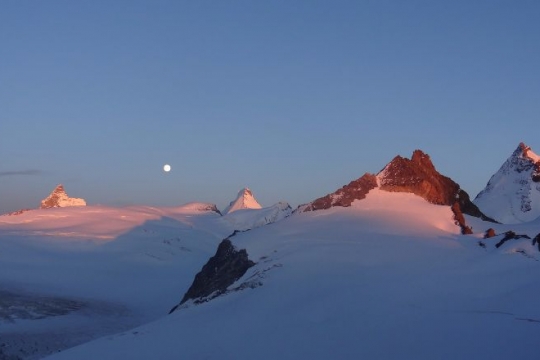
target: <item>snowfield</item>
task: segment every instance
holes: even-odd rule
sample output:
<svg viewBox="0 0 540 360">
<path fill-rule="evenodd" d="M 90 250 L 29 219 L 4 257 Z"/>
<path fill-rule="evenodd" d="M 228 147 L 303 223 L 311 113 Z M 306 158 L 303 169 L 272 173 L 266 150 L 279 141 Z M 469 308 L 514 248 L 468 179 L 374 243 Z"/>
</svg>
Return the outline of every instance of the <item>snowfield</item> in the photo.
<svg viewBox="0 0 540 360">
<path fill-rule="evenodd" d="M 538 359 L 536 334 L 540 329 L 540 284 L 537 280 L 540 254 L 528 239 L 513 240 L 496 249 L 494 245 L 500 237 L 482 240 L 482 233 L 490 226 L 499 234 L 509 229 L 535 237 L 540 223 L 520 224 L 519 228 L 488 223 L 467 217 L 476 235 L 460 236 L 449 207 L 432 205 L 412 194 L 389 193 L 375 189 L 350 207 L 295 214 L 277 222 L 231 236 L 236 247 L 245 249 L 256 264 L 223 295 L 200 305 L 189 302 L 170 315 L 166 314 L 181 298 L 204 263 L 213 255 L 220 240 L 230 234 L 231 222 L 213 212 L 144 208 L 108 209 L 108 219 L 131 215 L 130 225 L 109 239 L 34 235 L 33 214 L 15 224 L 0 217 L 1 282 L 11 293 L 29 291 L 63 299 L 74 299 L 86 309 L 40 319 L 1 322 L 1 340 L 22 334 L 29 339 L 41 333 L 42 347 L 57 344 L 46 337 L 52 333 L 63 334 L 69 340 L 71 330 L 87 331 L 82 343 L 90 338 L 103 337 L 52 355 L 48 359 L 293 359 L 462 359 L 479 358 L 502 359 Z M 66 224 L 72 224 L 69 213 L 80 209 L 50 211 Z M 89 236 L 92 226 L 82 222 L 71 227 Z M 57 231 L 58 227 L 50 225 L 47 231 Z M 237 210 L 244 220 L 250 217 Z"/>
</svg>

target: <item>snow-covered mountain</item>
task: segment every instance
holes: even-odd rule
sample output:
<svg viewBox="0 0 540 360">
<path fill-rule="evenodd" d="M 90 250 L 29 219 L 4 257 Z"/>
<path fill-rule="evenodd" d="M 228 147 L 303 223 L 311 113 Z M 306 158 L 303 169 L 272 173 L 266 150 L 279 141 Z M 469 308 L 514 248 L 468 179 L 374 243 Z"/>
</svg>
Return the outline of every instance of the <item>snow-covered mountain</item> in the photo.
<svg viewBox="0 0 540 360">
<path fill-rule="evenodd" d="M 238 210 L 247 209 L 261 209 L 262 207 L 257 201 L 254 196 L 252 192 L 249 188 L 244 188 L 239 191 L 237 197 L 226 207 L 222 213 L 226 215 Z"/>
<path fill-rule="evenodd" d="M 415 194 L 374 189 L 361 201 L 355 201 L 348 207 L 336 206 L 320 211 L 299 212 L 275 224 L 236 234 L 212 252 L 213 258 L 199 274 L 199 279 L 180 291 L 175 302 L 184 301 L 173 313 L 154 322 L 55 354 L 49 359 L 178 359 L 404 359 L 537 359 L 537 340 L 533 335 L 540 321 L 540 309 L 533 300 L 540 295 L 540 284 L 533 274 L 540 270 L 540 254 L 527 239 L 513 240 L 497 249 L 494 239 L 460 235 L 449 206 L 431 204 Z M 480 232 L 492 225 L 501 234 L 507 227 L 466 215 Z M 221 274 L 234 282 L 225 288 L 215 283 L 216 292 L 209 294 L 205 285 L 215 282 L 214 274 Z M 533 237 L 538 228 L 530 226 L 519 229 Z M 240 276 L 232 271 L 240 268 L 246 273 Z"/>
<path fill-rule="evenodd" d="M 540 157 L 531 150 L 531 148 L 523 143 L 520 143 L 518 147 L 495 174 L 491 178 L 484 189 L 475 198 L 474 202 L 484 213 L 498 221 L 504 223 L 514 223 L 527 222 L 535 219 L 540 216 Z"/>
<path fill-rule="evenodd" d="M 493 221 L 486 216 L 471 202 L 468 194 L 456 183 L 448 177 L 444 176 L 437 171 L 429 156 L 420 150 L 415 150 L 410 159 L 397 156 L 376 175 L 368 173 L 344 186 L 333 193 L 329 194 L 299 208 L 300 211 L 312 211 L 330 208 L 336 206 L 348 207 L 356 201 L 363 200 L 370 191 L 377 188 L 384 191 L 409 193 L 418 195 L 430 203 L 438 205 L 445 205 L 451 207 L 456 224 L 460 226 L 463 233 L 471 233 L 472 231 L 465 222 L 463 214 L 467 214 L 484 220 Z"/>
<path fill-rule="evenodd" d="M 286 202 L 259 209 L 242 208 L 220 214 L 214 204 L 193 203 L 171 208 L 141 206 L 121 208 L 95 206 L 40 209 L 13 216 L 0 217 L 0 359 L 36 359 L 49 354 L 51 360 L 122 359 L 361 359 L 536 359 L 538 355 L 535 332 L 540 321 L 540 308 L 534 300 L 540 296 L 540 284 L 534 274 L 540 270 L 540 220 L 510 225 L 490 222 L 453 180 L 438 173 L 427 154 L 416 150 L 410 160 L 397 156 L 376 175 L 367 174 L 332 193 L 298 208 L 294 215 Z M 243 190 L 238 198 L 255 198 Z"/>
<path fill-rule="evenodd" d="M 59 184 L 51 193 L 48 197 L 42 200 L 41 203 L 40 208 L 43 209 L 58 207 L 83 206 L 86 206 L 86 200 L 79 198 L 72 198 L 68 196 L 62 184 Z"/>
</svg>

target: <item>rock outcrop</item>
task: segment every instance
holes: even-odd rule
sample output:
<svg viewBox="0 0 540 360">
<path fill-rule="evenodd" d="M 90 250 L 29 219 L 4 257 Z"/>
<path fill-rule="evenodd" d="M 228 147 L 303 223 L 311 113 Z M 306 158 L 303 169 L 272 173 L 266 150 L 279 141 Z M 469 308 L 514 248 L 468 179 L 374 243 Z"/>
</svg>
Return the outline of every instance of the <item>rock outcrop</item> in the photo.
<svg viewBox="0 0 540 360">
<path fill-rule="evenodd" d="M 491 238 L 496 236 L 496 233 L 494 229 L 492 228 L 490 228 L 486 230 L 484 234 L 484 239 L 486 239 Z"/>
<path fill-rule="evenodd" d="M 68 196 L 64 189 L 63 185 L 59 184 L 48 197 L 41 201 L 40 209 L 54 208 L 58 207 L 81 206 L 86 206 L 85 200 L 80 198 L 72 198 Z"/>
<path fill-rule="evenodd" d="M 302 206 L 301 211 L 311 211 L 325 209 L 335 206 L 351 206 L 353 201 L 364 199 L 369 191 L 377 187 L 384 191 L 412 193 L 421 197 L 433 204 L 450 206 L 454 214 L 454 219 L 464 235 L 472 232 L 465 222 L 464 214 L 480 218 L 487 221 L 495 221 L 485 215 L 471 202 L 468 194 L 456 183 L 451 179 L 440 174 L 434 166 L 429 156 L 420 150 L 415 150 L 410 159 L 397 156 L 376 175 L 367 173 L 358 179 L 352 182 L 333 193 L 318 199 L 306 205 Z"/>
<path fill-rule="evenodd" d="M 527 239 L 531 239 L 529 236 L 525 234 L 519 235 L 512 231 L 508 231 L 504 233 L 504 237 L 494 246 L 497 248 L 501 247 L 504 243 L 510 240 L 516 240 L 524 238 Z"/>
<path fill-rule="evenodd" d="M 189 300 L 193 300 L 195 304 L 208 301 L 226 292 L 228 287 L 244 275 L 247 270 L 255 264 L 253 261 L 249 260 L 248 255 L 245 249 L 237 250 L 229 239 L 224 239 L 219 245 L 215 255 L 209 259 L 202 269 L 196 276 L 192 284 L 178 305 L 171 309 L 170 313 L 174 312 L 178 307 Z"/>
<path fill-rule="evenodd" d="M 0 215 L 2 216 L 13 216 L 20 215 L 29 211 L 34 210 L 32 209 L 21 209 L 19 210 L 8 213 Z"/>
<path fill-rule="evenodd" d="M 336 206 L 349 207 L 353 201 L 364 199 L 369 191 L 377 187 L 377 179 L 375 175 L 366 173 L 358 179 L 353 181 L 339 189 L 333 193 L 317 199 L 304 207 L 302 211 L 312 211 L 326 209 Z"/>
<path fill-rule="evenodd" d="M 540 233 L 536 235 L 532 242 L 533 247 L 534 246 L 537 245 L 538 247 L 539 252 L 540 250 Z"/>
</svg>

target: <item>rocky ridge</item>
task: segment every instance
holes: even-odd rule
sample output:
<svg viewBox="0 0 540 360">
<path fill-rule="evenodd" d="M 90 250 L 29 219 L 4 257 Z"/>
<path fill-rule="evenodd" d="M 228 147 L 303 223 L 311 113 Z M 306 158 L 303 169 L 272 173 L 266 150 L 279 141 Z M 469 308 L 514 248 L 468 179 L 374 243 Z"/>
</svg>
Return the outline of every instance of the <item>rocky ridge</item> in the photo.
<svg viewBox="0 0 540 360">
<path fill-rule="evenodd" d="M 223 294 L 227 291 L 227 288 L 245 274 L 247 270 L 256 264 L 249 259 L 245 249 L 237 250 L 229 239 L 224 239 L 219 245 L 215 255 L 211 257 L 196 276 L 192 284 L 188 290 L 184 295 L 180 303 L 171 309 L 170 313 L 174 312 L 179 306 L 192 299 L 195 304 L 203 303 Z"/>
<path fill-rule="evenodd" d="M 333 193 L 318 199 L 302 207 L 300 211 L 312 211 L 326 209 L 335 206 L 350 207 L 353 201 L 364 199 L 369 191 L 375 188 L 379 188 L 383 191 L 413 193 L 423 198 L 431 204 L 451 206 L 456 224 L 460 226 L 463 234 L 472 232 L 465 222 L 464 213 L 488 221 L 494 221 L 482 213 L 478 207 L 471 202 L 468 194 L 455 182 L 437 171 L 429 156 L 420 150 L 415 150 L 410 159 L 397 156 L 376 175 L 367 173 Z"/>
</svg>

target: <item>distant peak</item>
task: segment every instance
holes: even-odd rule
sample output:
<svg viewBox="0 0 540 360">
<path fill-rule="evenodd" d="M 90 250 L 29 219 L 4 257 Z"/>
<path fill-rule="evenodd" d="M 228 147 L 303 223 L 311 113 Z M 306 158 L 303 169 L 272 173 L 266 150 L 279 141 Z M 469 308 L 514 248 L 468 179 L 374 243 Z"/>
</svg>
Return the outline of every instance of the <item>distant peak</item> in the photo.
<svg viewBox="0 0 540 360">
<path fill-rule="evenodd" d="M 70 198 L 67 194 L 62 184 L 58 184 L 48 197 L 42 200 L 41 203 L 40 208 L 43 209 L 58 207 L 81 206 L 86 206 L 86 203 L 84 199 L 76 198 Z"/>
<path fill-rule="evenodd" d="M 257 201 L 254 196 L 252 192 L 249 188 L 245 187 L 239 191 L 235 200 L 232 201 L 223 212 L 224 215 L 240 209 L 261 209 L 262 207 Z"/>
<path fill-rule="evenodd" d="M 521 141 L 509 158 L 505 161 L 497 172 L 491 177 L 486 186 L 477 196 L 474 202 L 487 213 L 499 221 L 505 223 L 526 222 L 536 219 L 540 214 L 540 201 L 538 201 L 540 193 L 540 156 L 533 152 L 530 146 Z"/>
</svg>

